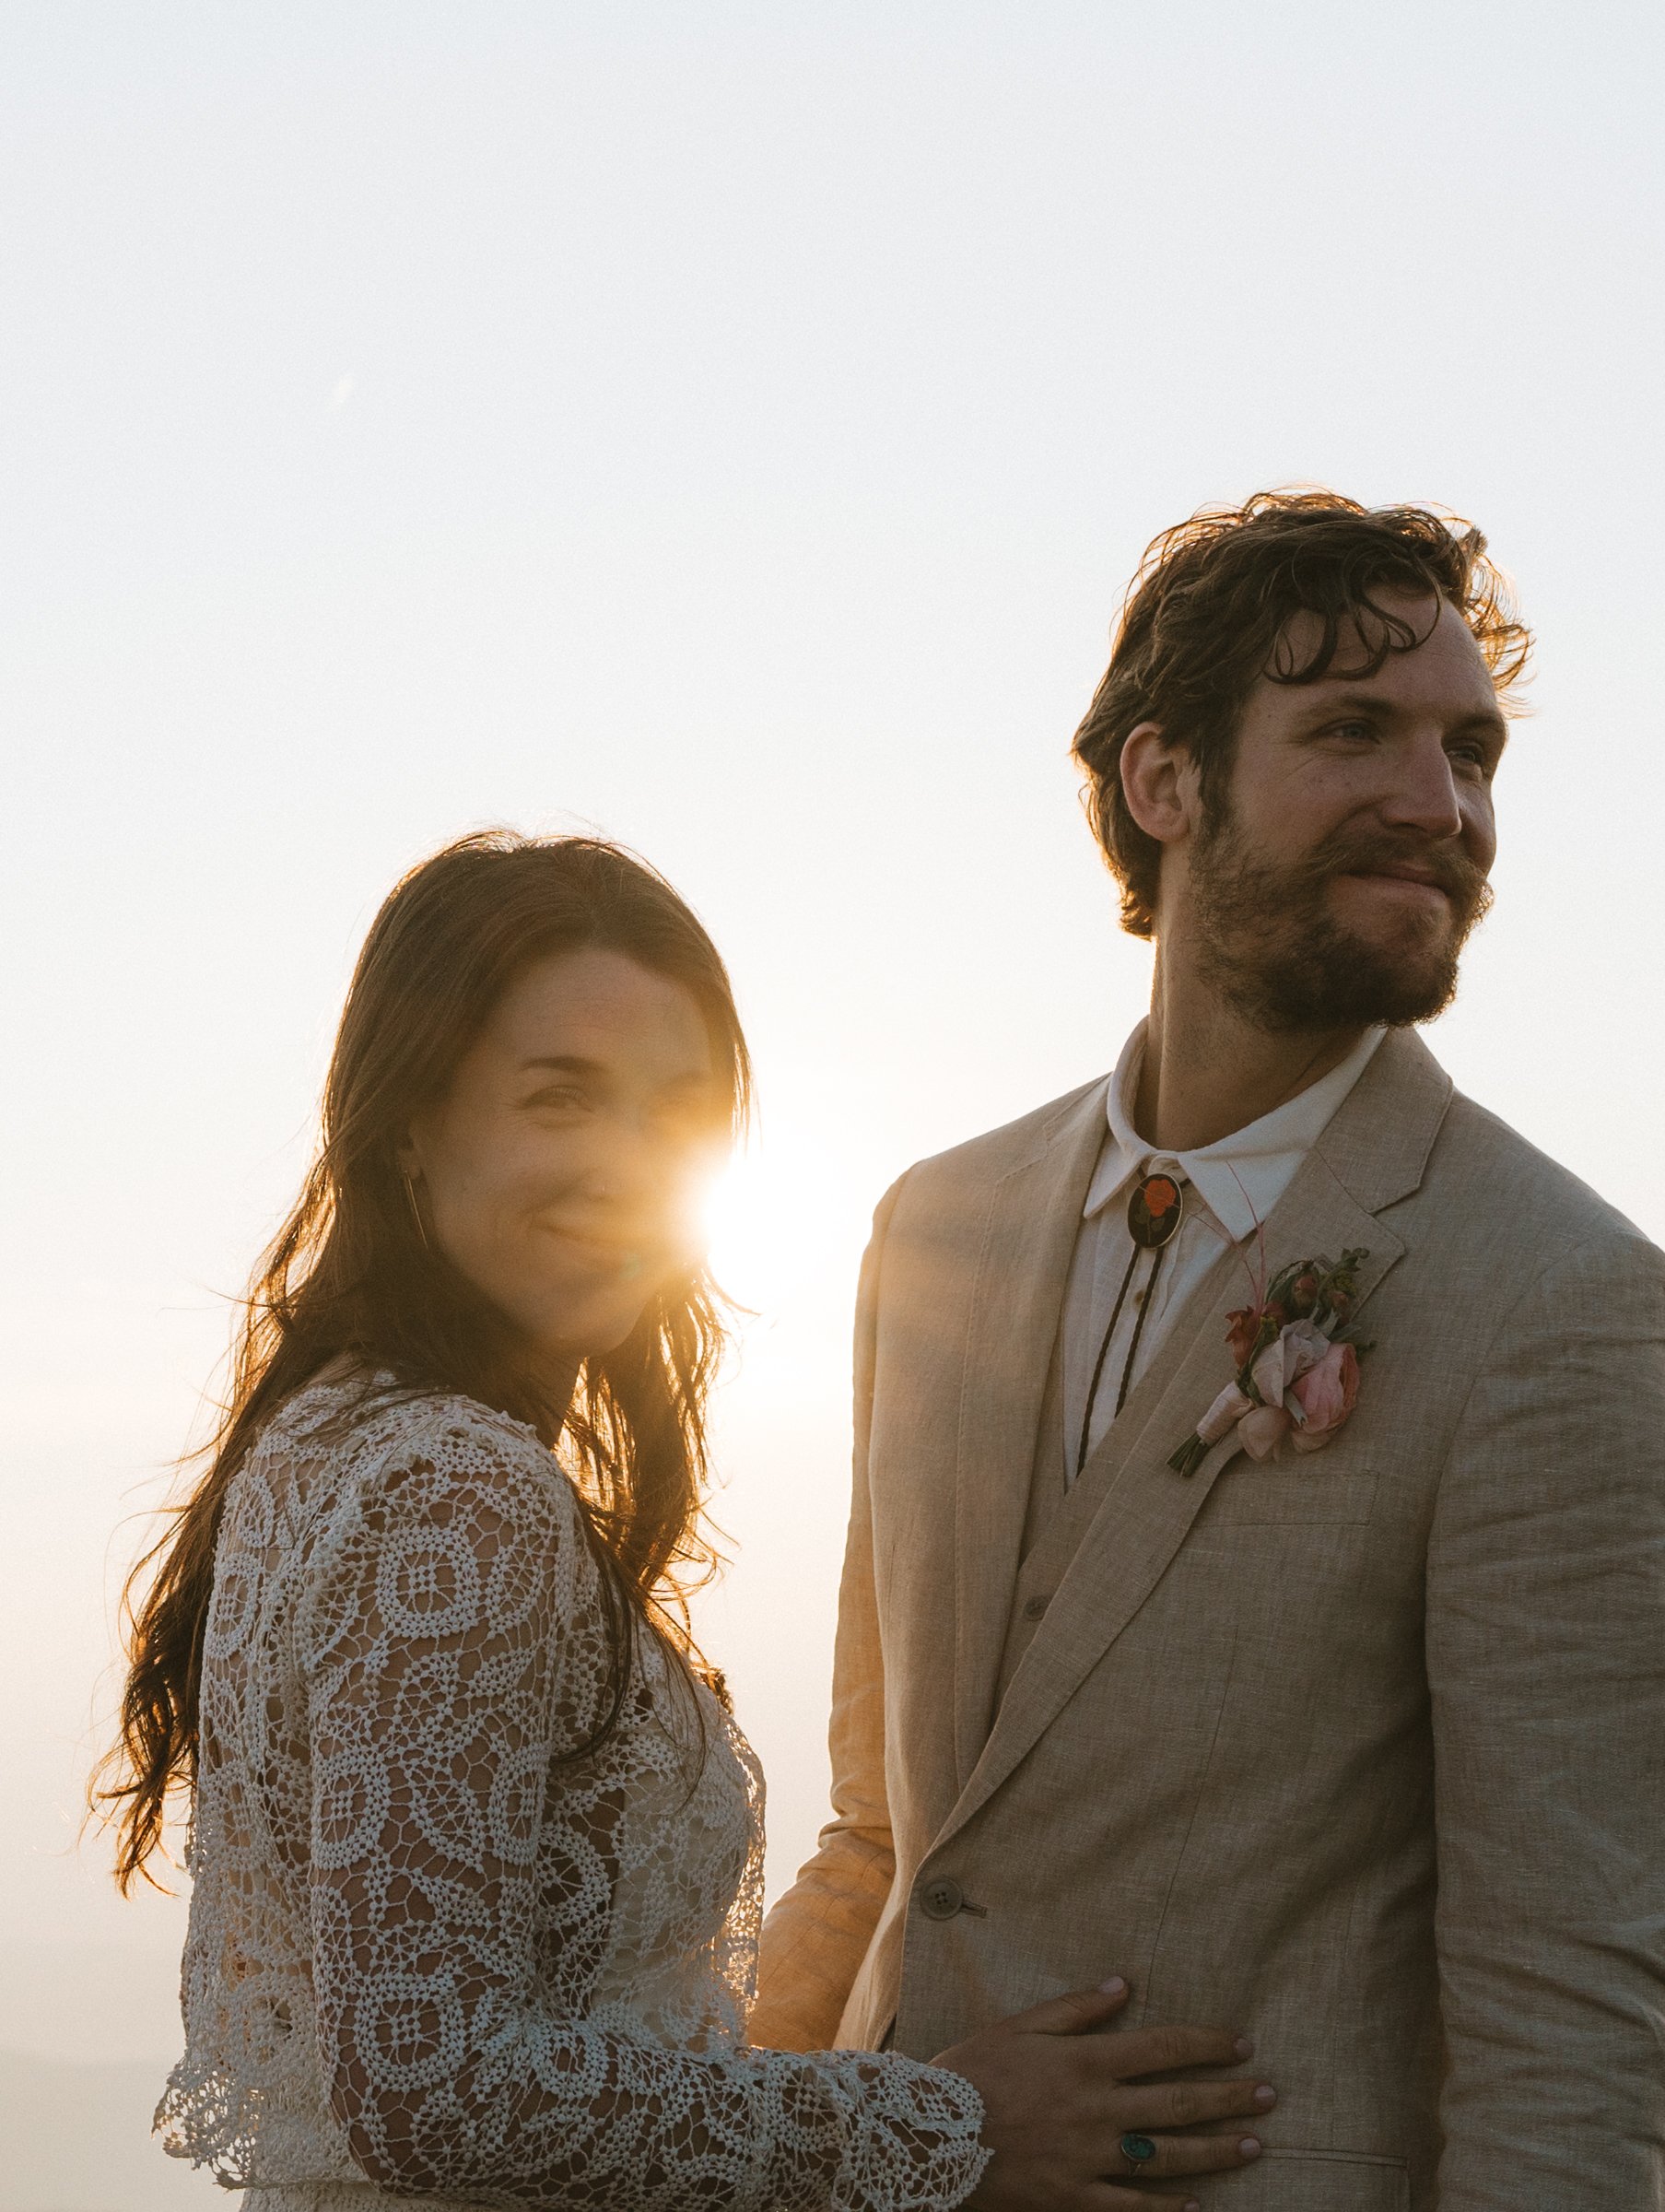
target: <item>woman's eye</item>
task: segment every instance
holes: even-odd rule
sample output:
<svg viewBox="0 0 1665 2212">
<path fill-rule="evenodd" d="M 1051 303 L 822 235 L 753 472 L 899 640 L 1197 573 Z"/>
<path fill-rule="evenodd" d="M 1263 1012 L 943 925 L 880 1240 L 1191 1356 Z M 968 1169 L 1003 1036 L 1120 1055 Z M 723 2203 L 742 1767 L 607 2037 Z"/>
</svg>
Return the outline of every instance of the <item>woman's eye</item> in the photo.
<svg viewBox="0 0 1665 2212">
<path fill-rule="evenodd" d="M 538 1091 L 527 1101 L 530 1107 L 540 1109 L 570 1110 L 582 1108 L 588 1104 L 586 1094 L 575 1086 L 551 1086 Z"/>
</svg>

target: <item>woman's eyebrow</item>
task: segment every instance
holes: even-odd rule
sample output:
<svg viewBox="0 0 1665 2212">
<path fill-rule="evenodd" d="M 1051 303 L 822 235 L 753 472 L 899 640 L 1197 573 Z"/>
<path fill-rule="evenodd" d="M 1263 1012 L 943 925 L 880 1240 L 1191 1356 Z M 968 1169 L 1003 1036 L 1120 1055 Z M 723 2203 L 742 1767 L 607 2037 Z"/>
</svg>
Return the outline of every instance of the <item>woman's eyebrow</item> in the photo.
<svg viewBox="0 0 1665 2212">
<path fill-rule="evenodd" d="M 594 1076 L 606 1073 L 604 1063 L 580 1055 L 569 1054 L 530 1056 L 521 1063 L 522 1070 L 545 1069 L 566 1073 Z"/>
</svg>

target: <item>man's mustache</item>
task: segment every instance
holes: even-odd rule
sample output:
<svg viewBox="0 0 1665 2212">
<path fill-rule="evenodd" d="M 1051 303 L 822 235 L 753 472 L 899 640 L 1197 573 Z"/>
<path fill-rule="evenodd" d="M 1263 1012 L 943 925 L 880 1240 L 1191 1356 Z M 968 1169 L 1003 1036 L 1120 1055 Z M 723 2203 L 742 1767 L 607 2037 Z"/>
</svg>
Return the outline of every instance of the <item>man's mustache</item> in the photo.
<svg viewBox="0 0 1665 2212">
<path fill-rule="evenodd" d="M 1448 841 L 1423 843 L 1402 839 L 1346 832 L 1327 838 L 1309 856 L 1305 871 L 1313 882 L 1327 882 L 1341 875 L 1392 873 L 1409 864 L 1448 897 L 1458 913 L 1466 920 L 1477 918 L 1489 903 L 1492 895 L 1486 874 L 1460 846 Z"/>
</svg>

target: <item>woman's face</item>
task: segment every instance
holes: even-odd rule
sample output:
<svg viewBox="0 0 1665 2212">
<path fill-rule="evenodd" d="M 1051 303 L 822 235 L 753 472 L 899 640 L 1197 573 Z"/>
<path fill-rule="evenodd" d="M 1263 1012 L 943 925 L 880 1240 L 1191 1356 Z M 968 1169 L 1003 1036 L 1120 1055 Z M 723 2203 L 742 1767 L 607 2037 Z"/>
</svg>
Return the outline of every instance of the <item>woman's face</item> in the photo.
<svg viewBox="0 0 1665 2212">
<path fill-rule="evenodd" d="M 536 961 L 511 984 L 459 1065 L 447 1097 L 412 1122 L 399 1161 L 414 1186 L 428 1238 L 542 1355 L 565 1362 L 611 1349 L 627 1335 L 653 1295 L 700 1256 L 699 1210 L 704 1187 L 727 1147 L 729 1103 L 700 1010 L 689 990 L 613 951 L 587 949 Z"/>
</svg>

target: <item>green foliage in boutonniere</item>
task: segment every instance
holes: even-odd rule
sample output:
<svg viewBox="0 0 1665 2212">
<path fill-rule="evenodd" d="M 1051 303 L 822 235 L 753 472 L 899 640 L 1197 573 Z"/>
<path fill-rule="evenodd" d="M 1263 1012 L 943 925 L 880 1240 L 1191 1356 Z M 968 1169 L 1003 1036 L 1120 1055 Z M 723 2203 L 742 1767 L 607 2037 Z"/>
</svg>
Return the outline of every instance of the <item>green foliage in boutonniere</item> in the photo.
<svg viewBox="0 0 1665 2212">
<path fill-rule="evenodd" d="M 1314 1452 L 1330 1442 L 1353 1412 L 1358 1390 L 1358 1353 L 1369 1347 L 1358 1341 L 1353 1320 L 1359 1295 L 1359 1272 L 1368 1248 L 1349 1248 L 1335 1264 L 1321 1256 L 1291 1263 L 1279 1271 L 1253 1305 L 1228 1313 L 1226 1344 L 1237 1369 L 1235 1380 L 1223 1390 L 1194 1431 L 1171 1455 L 1167 1465 L 1185 1477 L 1194 1473 L 1212 1446 L 1235 1430 L 1240 1446 L 1258 1461 L 1275 1455 L 1286 1439 L 1298 1453 Z"/>
</svg>

